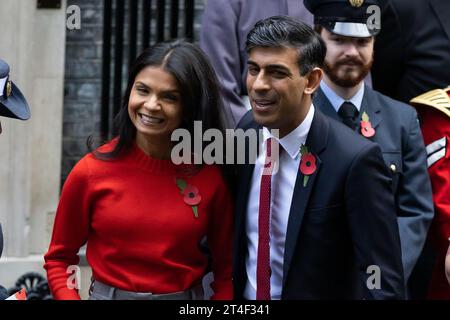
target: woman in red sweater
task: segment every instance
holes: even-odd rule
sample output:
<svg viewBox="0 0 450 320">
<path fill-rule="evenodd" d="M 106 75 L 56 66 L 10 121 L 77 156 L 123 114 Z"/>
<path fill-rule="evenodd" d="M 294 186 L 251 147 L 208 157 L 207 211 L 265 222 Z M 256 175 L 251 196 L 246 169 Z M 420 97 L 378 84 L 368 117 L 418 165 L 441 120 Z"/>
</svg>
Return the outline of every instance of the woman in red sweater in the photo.
<svg viewBox="0 0 450 320">
<path fill-rule="evenodd" d="M 118 137 L 87 155 L 76 164 L 65 183 L 57 211 L 51 243 L 44 260 L 52 295 L 57 299 L 80 299 L 77 288 L 71 285 L 70 272 L 79 261 L 78 254 L 80 248 L 87 242 L 87 259 L 94 275 L 90 299 L 204 299 L 201 282 L 210 264 L 214 277 L 212 299 L 232 299 L 232 200 L 219 167 L 215 165 L 175 165 L 170 156 L 175 143 L 170 140 L 173 131 L 180 128 L 187 130 L 193 138 L 194 121 L 202 121 L 203 130 L 215 127 L 223 132 L 222 107 L 216 77 L 206 57 L 197 46 L 184 42 L 160 43 L 140 55 L 131 70 L 123 104 L 117 116 Z M 210 255 L 205 254 L 201 244 L 206 240 Z"/>
</svg>

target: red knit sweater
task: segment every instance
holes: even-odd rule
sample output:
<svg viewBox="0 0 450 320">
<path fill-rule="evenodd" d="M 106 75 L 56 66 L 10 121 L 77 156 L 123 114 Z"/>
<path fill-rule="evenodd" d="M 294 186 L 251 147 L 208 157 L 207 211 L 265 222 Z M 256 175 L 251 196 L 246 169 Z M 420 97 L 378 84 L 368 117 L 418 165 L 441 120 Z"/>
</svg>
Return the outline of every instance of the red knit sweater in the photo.
<svg viewBox="0 0 450 320">
<path fill-rule="evenodd" d="M 120 289 L 137 292 L 168 293 L 183 291 L 201 282 L 207 266 L 207 257 L 200 251 L 199 244 L 205 235 L 211 252 L 214 277 L 212 288 L 214 292 L 213 299 L 232 299 L 232 201 L 217 166 L 204 166 L 195 176 L 185 179 L 187 184 L 197 187 L 201 198 L 198 208 L 198 218 L 195 218 L 192 208 L 186 203 L 176 183 L 179 168 L 169 161 L 151 158 L 135 145 L 131 152 L 114 161 L 102 161 L 89 154 L 79 161 L 66 180 L 58 207 L 50 247 L 45 257 L 48 280 L 52 293 L 56 299 L 80 299 L 77 290 L 68 288 L 67 281 L 70 275 L 67 271 L 68 266 L 79 264 L 78 249 L 87 242 L 87 259 L 96 280 Z"/>
</svg>

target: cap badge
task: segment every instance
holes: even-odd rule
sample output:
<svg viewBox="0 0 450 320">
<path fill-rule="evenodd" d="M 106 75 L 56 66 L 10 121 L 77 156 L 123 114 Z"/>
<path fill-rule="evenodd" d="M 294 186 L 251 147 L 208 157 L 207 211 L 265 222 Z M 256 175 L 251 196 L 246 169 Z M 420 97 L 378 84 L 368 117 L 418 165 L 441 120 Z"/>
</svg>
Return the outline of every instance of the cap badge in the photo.
<svg viewBox="0 0 450 320">
<path fill-rule="evenodd" d="M 6 84 L 6 95 L 7 99 L 11 94 L 12 90 L 11 80 L 8 80 Z"/>
<path fill-rule="evenodd" d="M 350 5 L 353 7 L 357 8 L 361 6 L 364 2 L 364 0 L 349 0 Z"/>
</svg>

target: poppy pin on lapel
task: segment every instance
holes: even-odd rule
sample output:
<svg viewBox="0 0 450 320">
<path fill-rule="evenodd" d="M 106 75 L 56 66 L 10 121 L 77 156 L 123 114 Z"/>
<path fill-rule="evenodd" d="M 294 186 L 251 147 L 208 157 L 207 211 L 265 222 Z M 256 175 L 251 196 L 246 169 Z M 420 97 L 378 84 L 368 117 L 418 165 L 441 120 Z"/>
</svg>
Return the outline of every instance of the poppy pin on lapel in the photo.
<svg viewBox="0 0 450 320">
<path fill-rule="evenodd" d="M 199 192 L 198 188 L 192 185 L 188 185 L 185 180 L 181 179 L 176 179 L 176 182 L 179 189 L 183 197 L 184 202 L 192 208 L 194 215 L 195 218 L 198 218 L 198 206 L 200 203 L 202 198 Z"/>
<path fill-rule="evenodd" d="M 376 132 L 371 123 L 369 117 L 366 112 L 363 112 L 362 117 L 362 121 L 360 122 L 361 126 L 361 133 L 364 137 L 369 138 L 375 135 Z"/>
</svg>

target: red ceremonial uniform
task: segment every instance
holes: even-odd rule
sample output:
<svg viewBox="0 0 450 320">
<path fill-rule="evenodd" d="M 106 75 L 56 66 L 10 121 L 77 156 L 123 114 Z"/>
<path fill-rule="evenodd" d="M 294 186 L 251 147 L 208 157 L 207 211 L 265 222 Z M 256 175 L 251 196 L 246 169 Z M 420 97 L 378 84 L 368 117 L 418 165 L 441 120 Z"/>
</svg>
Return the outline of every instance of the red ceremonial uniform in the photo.
<svg viewBox="0 0 450 320">
<path fill-rule="evenodd" d="M 416 108 L 420 116 L 422 132 L 427 151 L 428 169 L 432 184 L 434 207 L 435 205 L 435 216 L 429 231 L 429 238 L 437 251 L 437 258 L 429 289 L 428 298 L 433 299 L 450 299 L 450 286 L 445 276 L 444 263 L 447 250 L 449 246 L 450 228 L 450 149 L 449 145 L 450 141 L 450 87 L 443 90 L 439 89 L 428 92 L 411 100 L 411 102 Z"/>
</svg>

